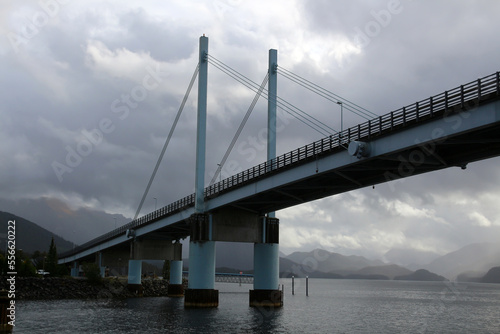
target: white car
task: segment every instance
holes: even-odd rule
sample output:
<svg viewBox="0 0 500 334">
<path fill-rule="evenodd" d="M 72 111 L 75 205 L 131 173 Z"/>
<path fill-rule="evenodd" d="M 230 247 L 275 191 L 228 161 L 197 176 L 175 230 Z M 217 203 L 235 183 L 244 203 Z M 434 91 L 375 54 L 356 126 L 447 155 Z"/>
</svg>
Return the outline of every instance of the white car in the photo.
<svg viewBox="0 0 500 334">
<path fill-rule="evenodd" d="M 39 270 L 37 270 L 37 272 L 38 274 L 43 276 L 51 274 L 50 273 L 45 271 L 41 269 Z"/>
</svg>

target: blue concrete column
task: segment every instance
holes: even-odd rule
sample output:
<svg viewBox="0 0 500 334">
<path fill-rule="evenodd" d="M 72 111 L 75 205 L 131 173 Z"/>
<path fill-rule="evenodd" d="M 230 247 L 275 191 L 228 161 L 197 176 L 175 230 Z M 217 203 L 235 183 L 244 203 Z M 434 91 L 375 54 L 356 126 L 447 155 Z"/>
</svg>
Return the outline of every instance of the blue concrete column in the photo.
<svg viewBox="0 0 500 334">
<path fill-rule="evenodd" d="M 195 189 L 195 213 L 204 213 L 204 182 L 205 170 L 206 148 L 206 133 L 207 111 L 207 89 L 208 67 L 208 38 L 202 35 L 199 42 L 199 62 L 198 85 L 197 125 L 196 160 Z"/>
<path fill-rule="evenodd" d="M 269 75 L 268 84 L 268 131 L 267 135 L 268 139 L 267 144 L 267 161 L 272 160 L 276 158 L 276 116 L 277 94 L 277 50 L 273 49 L 269 49 L 269 58 L 268 71 Z"/>
<path fill-rule="evenodd" d="M 170 263 L 170 276 L 169 280 L 170 284 L 182 284 L 182 273 L 183 261 L 176 260 L 172 260 Z"/>
<path fill-rule="evenodd" d="M 279 220 L 274 217 L 263 217 L 263 242 L 254 244 L 254 290 L 250 290 L 250 306 L 257 307 L 281 307 L 283 304 L 283 295 L 281 290 L 279 290 Z"/>
<path fill-rule="evenodd" d="M 128 284 L 140 285 L 141 283 L 142 267 L 142 260 L 135 260 L 131 259 L 130 261 L 129 259 L 128 276 Z"/>
<path fill-rule="evenodd" d="M 74 277 L 78 277 L 79 271 L 79 269 L 78 262 L 76 261 L 73 262 L 73 267 L 71 269 L 71 276 Z"/>
<path fill-rule="evenodd" d="M 208 61 L 208 38 L 202 35 L 199 42 L 199 62 L 198 85 L 197 128 L 196 157 L 195 192 L 195 210 L 194 219 L 190 223 L 191 227 L 189 250 L 189 267 L 188 288 L 185 292 L 185 307 L 218 307 L 218 291 L 214 290 L 215 276 L 215 242 L 211 240 L 211 224 L 208 224 L 208 231 L 207 228 L 207 217 L 205 213 L 204 191 L 205 183 L 204 184 L 206 150 L 207 95 Z"/>
<path fill-rule="evenodd" d="M 256 243 L 254 246 L 254 289 L 259 290 L 274 290 L 278 289 L 279 283 L 279 244 Z"/>
<path fill-rule="evenodd" d="M 267 161 L 271 161 L 276 159 L 276 145 L 277 137 L 276 133 L 277 105 L 277 60 L 277 50 L 273 49 L 269 49 L 268 66 L 268 72 L 269 76 L 268 83 L 268 107 L 267 150 Z M 275 217 L 275 212 L 269 212 L 267 217 Z M 272 169 L 272 165 L 269 168 L 270 171 Z"/>
<path fill-rule="evenodd" d="M 104 278 L 105 277 L 105 273 L 106 267 L 104 266 L 102 266 L 102 254 L 103 253 L 99 252 L 97 254 L 97 263 L 100 269 L 100 276 Z"/>
<path fill-rule="evenodd" d="M 170 272 L 169 283 L 167 293 L 168 297 L 180 297 L 184 296 L 184 289 L 182 277 L 183 262 L 182 259 L 182 244 L 178 240 L 173 244 L 174 252 L 173 258 L 170 262 Z"/>
<path fill-rule="evenodd" d="M 190 241 L 189 248 L 189 266 L 188 289 L 214 289 L 215 281 L 215 241 Z"/>
</svg>

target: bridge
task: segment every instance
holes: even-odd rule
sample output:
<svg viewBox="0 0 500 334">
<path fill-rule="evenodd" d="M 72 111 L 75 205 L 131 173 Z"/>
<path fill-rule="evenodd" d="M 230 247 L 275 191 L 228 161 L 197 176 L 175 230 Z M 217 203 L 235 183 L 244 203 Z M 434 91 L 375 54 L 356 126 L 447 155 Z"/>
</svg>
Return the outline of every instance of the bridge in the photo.
<svg viewBox="0 0 500 334">
<path fill-rule="evenodd" d="M 282 295 L 278 288 L 279 270 L 278 265 L 279 219 L 275 217 L 275 211 L 322 198 L 377 184 L 447 168 L 466 168 L 467 164 L 500 155 L 500 76 L 498 72 L 379 116 L 373 117 L 357 125 L 326 136 L 322 139 L 279 156 L 275 154 L 276 118 L 276 78 L 278 73 L 290 75 L 277 66 L 277 50 L 269 50 L 268 91 L 261 90 L 256 93 L 266 92 L 268 100 L 268 156 L 267 161 L 206 187 L 204 182 L 206 107 L 206 68 L 211 58 L 208 52 L 208 38 L 202 36 L 200 40 L 200 61 L 198 65 L 198 109 L 196 185 L 194 193 L 81 245 L 59 256 L 59 263 L 66 263 L 73 266 L 72 275 L 78 274 L 78 264 L 84 261 L 97 261 L 101 268 L 128 265 L 130 288 L 141 288 L 141 260 L 171 260 L 169 296 L 185 296 L 185 307 L 216 307 L 218 303 L 218 291 L 214 290 L 215 274 L 215 242 L 221 241 L 254 243 L 254 290 L 250 290 L 250 306 L 268 305 L 278 307 L 282 305 Z M 178 241 L 189 237 L 189 285 L 185 292 L 182 286 L 182 244 Z"/>
<path fill-rule="evenodd" d="M 220 273 L 219 273 L 215 273 L 215 281 L 218 282 L 231 283 L 248 284 L 252 284 L 253 282 L 253 275 L 243 274 Z"/>
<path fill-rule="evenodd" d="M 216 272 L 215 275 L 215 282 L 230 283 L 249 284 L 253 284 L 253 275 L 249 274 L 237 273 L 220 273 Z M 188 277 L 188 272 L 184 271 L 183 272 L 183 277 L 187 279 Z"/>
</svg>

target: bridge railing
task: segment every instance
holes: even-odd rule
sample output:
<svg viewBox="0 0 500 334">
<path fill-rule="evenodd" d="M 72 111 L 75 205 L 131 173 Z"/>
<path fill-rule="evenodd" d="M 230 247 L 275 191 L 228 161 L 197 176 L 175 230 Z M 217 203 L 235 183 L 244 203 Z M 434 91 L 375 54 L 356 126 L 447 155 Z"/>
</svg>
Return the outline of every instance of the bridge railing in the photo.
<svg viewBox="0 0 500 334">
<path fill-rule="evenodd" d="M 145 225 L 188 208 L 194 206 L 194 194 L 191 194 L 177 201 L 139 218 L 89 241 L 77 247 L 73 250 L 62 253 L 58 256 L 61 258 L 67 257 L 90 248 L 93 246 L 114 238 L 125 233 L 127 230 L 136 228 L 142 225 Z"/>
<path fill-rule="evenodd" d="M 304 161 L 308 161 L 324 154 L 343 149 L 351 140 L 365 140 L 402 129 L 433 118 L 446 116 L 451 113 L 465 110 L 469 107 L 479 104 L 484 99 L 490 99 L 492 93 L 497 98 L 500 94 L 500 86 L 499 71 L 489 76 L 471 82 L 453 89 L 417 102 L 342 131 L 335 135 L 330 136 L 282 155 L 241 172 L 206 188 L 205 196 L 212 197 L 258 178 L 267 176 L 278 171 Z"/>
<path fill-rule="evenodd" d="M 294 150 L 250 168 L 205 188 L 205 198 L 211 198 L 252 181 L 269 176 L 286 168 L 315 159 L 320 156 L 345 149 L 346 145 L 352 140 L 368 140 L 373 137 L 379 136 L 404 129 L 410 126 L 439 117 L 445 117 L 450 114 L 464 111 L 483 102 L 500 98 L 500 71 L 490 75 L 476 80 L 396 110 L 340 132 Z M 188 208 L 194 206 L 194 193 L 159 209 L 77 247 L 72 251 L 61 254 L 61 258 L 74 254 L 122 234 L 128 229 L 133 229 L 153 222 Z"/>
</svg>

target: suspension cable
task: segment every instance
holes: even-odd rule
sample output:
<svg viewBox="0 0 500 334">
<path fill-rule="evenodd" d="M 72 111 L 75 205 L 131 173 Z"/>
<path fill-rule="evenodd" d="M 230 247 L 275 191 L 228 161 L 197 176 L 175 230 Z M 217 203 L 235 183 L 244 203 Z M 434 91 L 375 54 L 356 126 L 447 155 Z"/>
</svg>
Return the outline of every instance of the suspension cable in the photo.
<svg viewBox="0 0 500 334">
<path fill-rule="evenodd" d="M 269 72 L 265 77 L 260 87 L 244 117 L 230 144 L 223 157 L 219 165 L 217 170 L 212 179 L 210 183 L 210 186 L 214 184 L 217 178 L 221 172 L 223 167 L 233 148 L 242 131 L 254 108 L 264 89 L 267 84 L 269 76 Z"/>
<path fill-rule="evenodd" d="M 339 103 L 340 98 L 333 98 L 319 90 L 316 89 L 293 77 L 288 74 L 289 73 L 284 72 L 280 72 L 281 75 L 289 80 L 294 82 L 303 87 L 311 91 L 333 103 Z M 357 110 L 349 107 L 349 105 L 344 101 L 340 102 L 344 104 L 344 108 L 363 118 L 367 119 L 374 118 L 372 117 L 368 117 L 366 113 L 362 112 L 360 112 Z"/>
<path fill-rule="evenodd" d="M 310 127 L 314 130 L 325 136 L 338 132 L 312 116 L 290 103 L 283 99 L 278 97 L 277 107 L 288 113 L 301 122 Z M 244 86 L 257 93 L 259 90 L 259 85 L 237 71 L 233 69 L 214 57 L 209 55 L 209 62 L 224 73 L 244 85 Z M 261 95 L 268 99 L 267 90 L 264 90 Z"/>
<path fill-rule="evenodd" d="M 138 208 L 135 215 L 134 220 L 138 217 L 153 181 L 158 170 L 160 164 L 162 160 L 171 138 L 181 115 L 186 103 L 191 90 L 193 86 L 199 71 L 199 63 L 194 72 L 188 87 L 176 116 L 173 123 L 164 145 L 155 167 L 149 181 L 141 200 Z"/>
<path fill-rule="evenodd" d="M 293 81 L 307 89 L 335 103 L 341 101 L 348 110 L 366 119 L 371 119 L 378 116 L 378 115 L 330 91 L 300 76 L 280 66 L 278 69 L 284 77 L 292 81 Z"/>
</svg>

